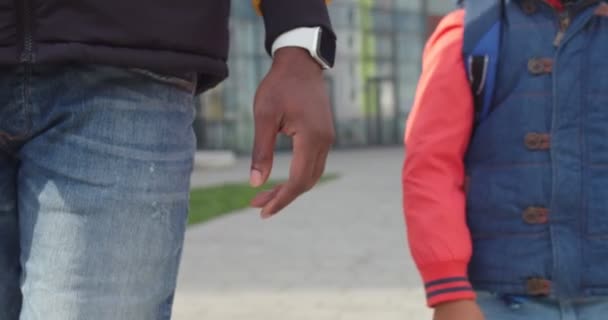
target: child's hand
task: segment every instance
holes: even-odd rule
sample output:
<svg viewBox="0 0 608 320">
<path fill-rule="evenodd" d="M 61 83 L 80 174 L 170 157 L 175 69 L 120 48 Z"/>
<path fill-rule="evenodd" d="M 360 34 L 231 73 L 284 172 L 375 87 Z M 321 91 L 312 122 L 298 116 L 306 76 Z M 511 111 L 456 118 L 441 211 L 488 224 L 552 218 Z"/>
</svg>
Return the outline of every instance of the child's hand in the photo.
<svg viewBox="0 0 608 320">
<path fill-rule="evenodd" d="M 484 320 L 485 319 L 481 310 L 475 301 L 469 300 L 460 300 L 458 301 L 450 302 L 441 304 L 435 308 L 434 319 L 435 320 Z"/>
</svg>

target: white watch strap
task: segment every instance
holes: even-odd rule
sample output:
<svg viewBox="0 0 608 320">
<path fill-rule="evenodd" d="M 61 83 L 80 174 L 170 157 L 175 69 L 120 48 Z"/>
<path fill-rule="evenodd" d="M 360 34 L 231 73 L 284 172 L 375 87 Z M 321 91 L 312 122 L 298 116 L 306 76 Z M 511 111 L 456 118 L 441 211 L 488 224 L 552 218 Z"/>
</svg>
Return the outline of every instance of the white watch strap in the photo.
<svg viewBox="0 0 608 320">
<path fill-rule="evenodd" d="M 297 47 L 305 49 L 309 51 L 314 58 L 316 58 L 316 54 L 317 46 L 319 39 L 319 27 L 301 27 L 286 32 L 279 36 L 274 42 L 272 46 L 272 56 L 274 57 L 276 51 L 282 48 L 287 47 Z"/>
</svg>

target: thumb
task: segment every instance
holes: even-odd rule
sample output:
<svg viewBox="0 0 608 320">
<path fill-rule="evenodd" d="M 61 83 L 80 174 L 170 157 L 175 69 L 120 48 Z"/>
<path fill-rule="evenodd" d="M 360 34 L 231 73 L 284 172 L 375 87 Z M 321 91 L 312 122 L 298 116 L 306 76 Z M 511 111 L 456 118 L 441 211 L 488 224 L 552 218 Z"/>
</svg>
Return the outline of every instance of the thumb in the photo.
<svg viewBox="0 0 608 320">
<path fill-rule="evenodd" d="M 250 184 L 254 187 L 258 187 L 262 185 L 267 181 L 272 169 L 275 143 L 279 129 L 278 122 L 275 115 L 258 112 L 256 107 L 254 113 L 255 130 L 254 139 L 254 145 L 252 153 L 252 158 L 250 178 Z"/>
</svg>

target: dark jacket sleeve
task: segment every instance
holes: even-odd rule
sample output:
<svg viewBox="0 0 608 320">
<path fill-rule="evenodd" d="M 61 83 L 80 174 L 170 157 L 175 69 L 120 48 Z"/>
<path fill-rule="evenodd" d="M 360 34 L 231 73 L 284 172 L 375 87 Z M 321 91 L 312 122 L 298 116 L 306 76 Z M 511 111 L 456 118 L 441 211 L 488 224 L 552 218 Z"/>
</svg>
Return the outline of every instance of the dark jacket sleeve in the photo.
<svg viewBox="0 0 608 320">
<path fill-rule="evenodd" d="M 274 42 L 281 34 L 290 30 L 300 27 L 312 27 L 321 26 L 335 37 L 331 24 L 327 7 L 324 0 L 262 0 L 260 9 L 263 15 L 266 29 L 266 37 L 265 46 L 268 53 L 270 53 Z"/>
</svg>

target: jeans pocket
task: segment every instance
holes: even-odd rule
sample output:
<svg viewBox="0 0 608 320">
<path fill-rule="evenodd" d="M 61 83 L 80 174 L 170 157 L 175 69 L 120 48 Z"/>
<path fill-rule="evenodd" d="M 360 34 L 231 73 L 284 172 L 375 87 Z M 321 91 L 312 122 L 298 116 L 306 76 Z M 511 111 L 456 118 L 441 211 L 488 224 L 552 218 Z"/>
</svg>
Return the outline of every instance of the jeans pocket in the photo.
<svg viewBox="0 0 608 320">
<path fill-rule="evenodd" d="M 560 319 L 561 311 L 559 302 L 553 299 L 529 297 L 527 296 L 513 295 L 485 292 L 477 292 L 477 301 L 487 320 L 518 320 L 522 319 L 531 320 Z"/>
<path fill-rule="evenodd" d="M 159 82 L 170 85 L 175 86 L 188 92 L 195 96 L 198 84 L 198 78 L 197 74 L 193 72 L 185 74 L 180 76 L 161 73 L 153 71 L 146 69 L 134 68 L 130 68 L 129 71 L 133 72 L 140 75 L 144 76 Z"/>
<path fill-rule="evenodd" d="M 528 302 L 525 297 L 487 292 L 477 292 L 477 302 L 487 319 L 494 319 L 498 320 L 505 319 L 511 319 L 506 316 L 516 315 L 522 312 L 522 309 Z"/>
</svg>

